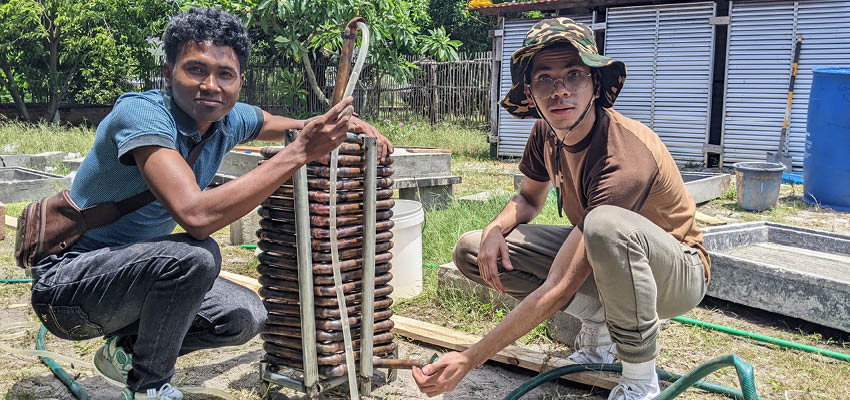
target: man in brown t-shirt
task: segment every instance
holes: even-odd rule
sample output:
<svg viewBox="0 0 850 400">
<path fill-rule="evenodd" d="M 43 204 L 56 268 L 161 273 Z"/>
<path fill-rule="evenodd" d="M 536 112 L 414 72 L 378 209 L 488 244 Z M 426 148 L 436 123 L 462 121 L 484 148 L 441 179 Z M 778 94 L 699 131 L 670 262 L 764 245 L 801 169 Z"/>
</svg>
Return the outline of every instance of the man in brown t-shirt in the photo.
<svg viewBox="0 0 850 400">
<path fill-rule="evenodd" d="M 455 264 L 466 277 L 522 300 L 491 333 L 464 352 L 446 354 L 435 363 L 412 372 L 421 391 L 430 396 L 452 390 L 468 372 L 563 308 L 583 322 L 571 360 L 580 363 L 613 363 L 615 356 L 623 363 L 623 376 L 608 398 L 618 400 L 651 399 L 660 393 L 655 367 L 659 318 L 668 318 L 685 313 L 702 301 L 707 286 L 710 262 L 694 220 L 695 205 L 669 152 L 653 130 L 611 109 L 625 80 L 625 64 L 598 54 L 592 30 L 567 18 L 544 19 L 529 30 L 523 46 L 513 54 L 511 63 L 512 87 L 501 103 L 514 117 L 537 118 L 519 167 L 525 176 L 520 191 L 485 229 L 465 234 L 454 249 Z M 573 226 L 528 225 L 544 206 L 551 184 L 555 186 L 560 214 L 566 214 Z"/>
</svg>

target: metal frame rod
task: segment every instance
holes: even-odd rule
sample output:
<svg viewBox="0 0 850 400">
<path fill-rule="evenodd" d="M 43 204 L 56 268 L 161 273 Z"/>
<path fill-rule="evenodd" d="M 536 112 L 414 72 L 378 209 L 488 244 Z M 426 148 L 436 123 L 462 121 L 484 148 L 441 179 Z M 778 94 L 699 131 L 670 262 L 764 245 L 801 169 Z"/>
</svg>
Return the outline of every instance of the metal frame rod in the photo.
<svg viewBox="0 0 850 400">
<path fill-rule="evenodd" d="M 373 369 L 374 307 L 375 276 L 376 216 L 377 143 L 376 137 L 363 137 L 365 147 L 364 178 L 363 247 L 363 273 L 361 318 L 362 322 L 361 328 L 360 393 L 368 396 L 371 392 Z"/>
<path fill-rule="evenodd" d="M 312 273 L 311 238 L 309 216 L 309 205 L 307 181 L 307 170 L 305 165 L 298 169 L 293 176 L 295 216 L 296 222 L 296 238 L 301 324 L 304 384 L 305 392 L 311 397 L 317 395 L 319 379 L 317 357 L 314 299 L 313 277 Z M 294 131 L 288 131 L 287 138 L 287 143 L 291 143 L 294 138 Z"/>
</svg>

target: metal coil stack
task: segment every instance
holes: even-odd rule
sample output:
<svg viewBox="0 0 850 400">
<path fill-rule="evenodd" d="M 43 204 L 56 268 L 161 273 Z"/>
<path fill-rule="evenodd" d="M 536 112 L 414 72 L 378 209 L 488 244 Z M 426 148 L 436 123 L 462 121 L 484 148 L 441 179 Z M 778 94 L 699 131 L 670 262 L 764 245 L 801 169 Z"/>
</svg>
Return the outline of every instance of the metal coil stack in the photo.
<svg viewBox="0 0 850 400">
<path fill-rule="evenodd" d="M 345 376 L 347 372 L 343 336 L 343 323 L 334 286 L 330 237 L 330 155 L 306 165 L 306 182 L 309 218 L 311 276 L 315 325 L 315 340 L 302 340 L 305 331 L 302 327 L 302 303 L 307 304 L 299 292 L 305 286 L 299 282 L 297 203 L 297 190 L 291 178 L 262 204 L 258 246 L 262 252 L 259 256 L 260 292 L 269 315 L 267 326 L 261 336 L 266 354 L 265 360 L 271 367 L 287 367 L 304 372 L 305 347 L 315 344 L 318 373 L 325 378 Z M 361 347 L 363 332 L 373 332 L 371 351 L 364 352 L 368 356 L 382 357 L 394 353 L 397 346 L 390 331 L 393 327 L 390 295 L 393 289 L 388 283 L 391 279 L 392 217 L 393 199 L 392 158 L 385 157 L 375 169 L 373 192 L 367 191 L 368 179 L 363 179 L 368 167 L 365 140 L 350 134 L 348 139 L 339 149 L 336 189 L 336 222 L 339 264 L 355 359 L 359 360 Z M 363 315 L 364 286 L 374 293 L 373 309 L 372 318 Z M 363 280 L 365 264 L 374 265 L 374 286 Z M 274 148 L 265 148 L 262 153 L 267 160 L 278 151 Z M 374 192 L 374 208 L 367 211 L 367 202 Z M 363 322 L 373 320 L 372 329 L 360 329 Z M 369 213 L 374 213 L 374 223 L 367 221 Z M 374 239 L 367 237 L 373 225 Z M 363 245 L 371 240 L 372 245 Z"/>
</svg>

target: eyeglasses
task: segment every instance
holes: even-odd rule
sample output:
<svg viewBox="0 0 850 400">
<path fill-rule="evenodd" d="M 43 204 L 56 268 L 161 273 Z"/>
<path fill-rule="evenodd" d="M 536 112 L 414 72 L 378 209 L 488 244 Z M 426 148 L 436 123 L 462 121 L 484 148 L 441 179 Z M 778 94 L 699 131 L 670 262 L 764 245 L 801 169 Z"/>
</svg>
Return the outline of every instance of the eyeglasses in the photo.
<svg viewBox="0 0 850 400">
<path fill-rule="evenodd" d="M 567 91 L 574 93 L 584 88 L 590 80 L 591 74 L 580 71 L 571 71 L 566 77 L 553 80 L 550 76 L 545 75 L 536 79 L 531 82 L 531 89 L 534 95 L 540 97 L 549 97 L 555 92 L 556 83 L 560 82 Z"/>
</svg>

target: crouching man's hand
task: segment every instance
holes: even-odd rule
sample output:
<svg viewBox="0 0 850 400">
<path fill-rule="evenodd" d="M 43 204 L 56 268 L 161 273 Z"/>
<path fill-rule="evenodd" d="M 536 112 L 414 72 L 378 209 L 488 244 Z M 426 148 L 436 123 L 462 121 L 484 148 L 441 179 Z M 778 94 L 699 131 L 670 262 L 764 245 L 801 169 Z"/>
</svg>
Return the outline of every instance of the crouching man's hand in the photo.
<svg viewBox="0 0 850 400">
<path fill-rule="evenodd" d="M 421 392 L 431 397 L 447 392 L 452 391 L 456 387 L 469 371 L 475 367 L 473 363 L 465 353 L 451 352 L 441 356 L 437 362 L 427 365 L 422 368 L 413 367 L 412 372 L 413 377 Z"/>
<path fill-rule="evenodd" d="M 364 121 L 361 120 L 357 117 L 351 117 L 351 126 L 354 133 L 363 134 L 377 138 L 378 161 L 379 163 L 386 157 L 393 153 L 394 149 L 390 141 L 384 136 L 373 126 Z"/>
</svg>

